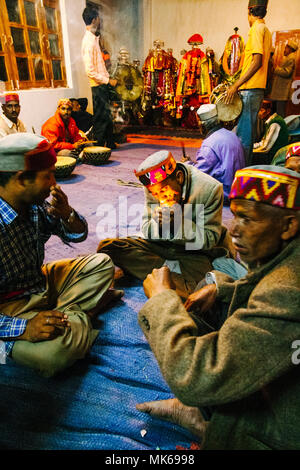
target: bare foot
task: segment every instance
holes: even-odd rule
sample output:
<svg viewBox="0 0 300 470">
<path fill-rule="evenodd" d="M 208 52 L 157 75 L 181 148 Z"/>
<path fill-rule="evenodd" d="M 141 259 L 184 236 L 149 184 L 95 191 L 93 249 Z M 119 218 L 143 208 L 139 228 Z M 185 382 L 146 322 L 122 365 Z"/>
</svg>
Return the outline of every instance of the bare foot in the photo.
<svg viewBox="0 0 300 470">
<path fill-rule="evenodd" d="M 123 278 L 125 275 L 124 271 L 119 267 L 116 266 L 115 268 L 114 279 L 115 280 Z"/>
<path fill-rule="evenodd" d="M 124 295 L 124 290 L 110 289 L 107 290 L 107 291 L 102 297 L 94 309 L 93 309 L 86 313 L 92 318 L 93 318 L 104 310 L 111 302 L 120 300 Z"/>
<path fill-rule="evenodd" d="M 148 402 L 137 404 L 136 407 L 139 411 L 147 413 L 152 416 L 172 422 L 181 426 L 187 429 L 192 433 L 202 439 L 203 439 L 208 423 L 204 419 L 198 407 L 189 407 L 184 405 L 176 398 L 172 399 Z"/>
</svg>

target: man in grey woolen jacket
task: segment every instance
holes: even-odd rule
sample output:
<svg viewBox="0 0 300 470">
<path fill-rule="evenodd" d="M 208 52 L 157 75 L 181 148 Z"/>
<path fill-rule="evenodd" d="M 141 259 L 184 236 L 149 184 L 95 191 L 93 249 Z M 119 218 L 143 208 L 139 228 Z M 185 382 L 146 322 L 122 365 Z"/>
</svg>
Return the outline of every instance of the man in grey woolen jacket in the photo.
<svg viewBox="0 0 300 470">
<path fill-rule="evenodd" d="M 139 313 L 139 322 L 157 359 L 164 377 L 176 398 L 165 401 L 155 401 L 137 405 L 139 410 L 161 418 L 172 420 L 186 427 L 199 436 L 203 449 L 245 450 L 272 449 L 300 449 L 299 405 L 300 383 L 300 264 L 300 175 L 287 169 L 274 166 L 249 167 L 237 172 L 230 195 L 231 207 L 234 217 L 230 232 L 234 246 L 249 269 L 246 276 L 235 281 L 223 273 L 213 271 L 210 277 L 214 282 L 191 294 L 184 304 L 173 289 L 169 272 L 166 267 L 153 271 L 144 282 L 145 292 L 149 299 Z M 226 319 L 218 329 L 209 328 L 206 314 L 215 307 L 217 300 L 228 306 Z"/>
</svg>

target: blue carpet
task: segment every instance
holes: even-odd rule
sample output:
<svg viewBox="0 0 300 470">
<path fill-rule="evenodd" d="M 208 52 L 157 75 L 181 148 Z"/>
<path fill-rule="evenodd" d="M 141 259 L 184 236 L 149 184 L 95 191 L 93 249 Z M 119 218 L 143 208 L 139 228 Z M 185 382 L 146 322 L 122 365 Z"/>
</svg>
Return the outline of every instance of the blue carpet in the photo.
<svg viewBox="0 0 300 470">
<path fill-rule="evenodd" d="M 5 365 L 0 365 L 0 417 L 0 449 L 51 450 L 154 450 L 158 448 L 164 450 L 176 449 L 177 445 L 188 449 L 197 439 L 176 425 L 153 418 L 136 410 L 135 405 L 140 402 L 173 397 L 161 374 L 155 359 L 137 321 L 137 313 L 146 300 L 141 284 L 137 281 L 124 287 L 125 297 L 111 308 L 98 317 L 96 326 L 100 332 L 88 356 L 63 373 L 51 379 L 42 378 L 29 369 L 21 367 L 10 361 Z"/>
<path fill-rule="evenodd" d="M 141 283 L 137 281 L 124 286 L 125 297 L 99 317 L 97 325 L 100 332 L 88 356 L 60 375 L 51 379 L 43 379 L 29 369 L 21 367 L 10 361 L 5 365 L 0 365 L 0 449 L 95 450 L 172 450 L 179 446 L 189 449 L 196 438 L 177 426 L 151 417 L 137 411 L 134 406 L 140 402 L 173 397 L 161 374 L 155 358 L 137 322 L 137 314 L 146 300 Z M 113 154 L 108 164 L 98 167 L 83 164 L 76 167 L 70 178 L 59 182 L 69 198 L 70 204 L 86 217 L 89 225 L 89 236 L 85 242 L 69 246 L 65 245 L 56 237 L 52 237 L 46 245 L 45 262 L 95 252 L 99 241 L 96 230 L 99 219 L 96 212 L 101 203 L 110 203 L 117 205 L 119 196 L 128 196 L 128 201 L 133 204 L 143 201 L 143 189 L 118 185 L 117 180 L 136 181 L 133 171 L 149 154 L 162 148 L 155 146 L 149 146 L 125 144 Z M 181 149 L 170 148 L 177 161 L 181 158 Z M 231 218 L 229 209 L 224 207 L 224 224 Z M 195 149 L 190 149 L 191 156 Z"/>
</svg>

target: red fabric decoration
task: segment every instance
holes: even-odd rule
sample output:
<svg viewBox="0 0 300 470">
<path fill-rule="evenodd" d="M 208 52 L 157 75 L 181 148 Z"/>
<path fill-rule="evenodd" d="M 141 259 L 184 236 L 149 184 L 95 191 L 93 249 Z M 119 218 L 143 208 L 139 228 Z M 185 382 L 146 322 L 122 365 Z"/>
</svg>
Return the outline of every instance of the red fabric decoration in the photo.
<svg viewBox="0 0 300 470">
<path fill-rule="evenodd" d="M 195 34 L 193 35 L 188 39 L 188 43 L 190 44 L 192 43 L 203 44 L 203 37 L 199 34 Z"/>
</svg>

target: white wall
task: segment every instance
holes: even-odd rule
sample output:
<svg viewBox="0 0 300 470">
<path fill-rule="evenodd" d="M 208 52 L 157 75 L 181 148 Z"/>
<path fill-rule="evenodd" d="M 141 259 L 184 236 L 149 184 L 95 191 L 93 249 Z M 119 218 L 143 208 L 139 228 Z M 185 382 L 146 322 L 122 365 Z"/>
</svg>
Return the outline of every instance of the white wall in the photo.
<svg viewBox="0 0 300 470">
<path fill-rule="evenodd" d="M 246 41 L 249 28 L 247 17 L 248 0 L 144 0 L 144 15 L 145 19 L 144 30 L 144 55 L 146 56 L 155 39 L 163 40 L 166 48 L 173 47 L 173 55 L 179 60 L 181 59 L 180 50 L 185 49 L 190 50 L 187 40 L 193 33 L 200 33 L 204 39 L 204 43 L 201 47 L 204 52 L 208 45 L 214 49 L 217 59 L 221 57 L 228 37 L 232 34 L 235 26 L 239 27 L 239 32 Z M 300 29 L 300 0 L 269 0 L 268 12 L 265 20 L 271 32 L 278 30 Z"/>
<path fill-rule="evenodd" d="M 41 125 L 55 112 L 58 99 L 65 97 L 87 97 L 89 101 L 88 110 L 92 113 L 92 98 L 88 80 L 85 73 L 81 55 L 81 41 L 86 29 L 81 15 L 86 4 L 85 0 L 60 0 L 60 5 L 62 21 L 65 52 L 66 70 L 68 81 L 68 87 L 56 89 L 36 89 L 20 91 L 21 109 L 20 118 L 30 133 L 33 126 L 36 133 L 40 133 Z M 143 39 L 142 26 L 143 0 L 93 0 L 94 2 L 102 5 L 103 19 L 103 29 L 102 34 L 111 56 L 112 62 L 116 63 L 120 47 L 124 46 L 128 48 L 132 60 L 136 58 L 143 60 Z"/>
<path fill-rule="evenodd" d="M 232 34 L 235 26 L 239 26 L 239 32 L 246 40 L 248 31 L 247 10 L 248 0 L 93 0 L 102 5 L 103 17 L 103 36 L 111 54 L 112 61 L 116 62 L 118 50 L 122 46 L 127 47 L 131 55 L 131 59 L 139 58 L 142 65 L 155 39 L 162 39 L 165 43 L 165 48 L 173 47 L 174 55 L 179 61 L 181 57 L 180 52 L 183 48 L 190 49 L 187 40 L 193 33 L 200 33 L 204 38 L 203 51 L 208 46 L 212 47 L 215 51 L 217 59 L 222 55 L 227 38 Z M 81 16 L 85 5 L 85 0 L 60 0 L 63 26 L 66 65 L 68 81 L 68 88 L 24 90 L 19 92 L 22 106 L 20 117 L 30 132 L 33 126 L 38 134 L 42 125 L 55 111 L 58 100 L 63 97 L 87 97 L 89 101 L 88 111 L 92 111 L 92 99 L 88 80 L 85 74 L 81 54 L 81 41 L 85 31 L 85 26 Z M 295 29 L 300 29 L 300 0 L 269 0 L 269 6 L 266 21 L 271 32 L 278 30 Z"/>
</svg>

